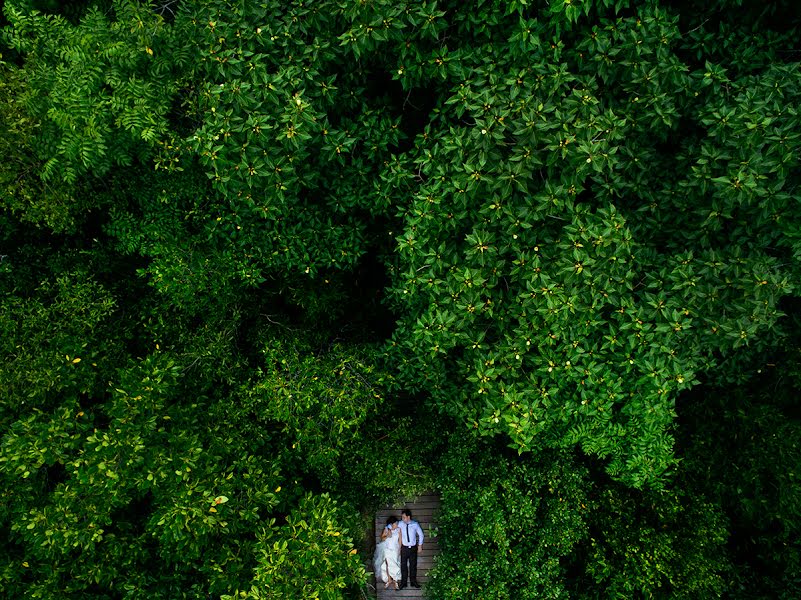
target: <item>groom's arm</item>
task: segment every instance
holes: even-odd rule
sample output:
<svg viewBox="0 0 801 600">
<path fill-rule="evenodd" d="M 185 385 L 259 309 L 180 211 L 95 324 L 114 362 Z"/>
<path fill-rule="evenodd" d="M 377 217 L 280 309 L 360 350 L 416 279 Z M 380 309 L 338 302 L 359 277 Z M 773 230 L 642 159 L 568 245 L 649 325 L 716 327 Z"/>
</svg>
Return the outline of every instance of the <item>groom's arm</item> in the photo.
<svg viewBox="0 0 801 600">
<path fill-rule="evenodd" d="M 417 529 L 419 542 L 417 550 L 419 554 L 423 550 L 424 536 L 422 528 L 418 523 L 417 525 Z"/>
</svg>

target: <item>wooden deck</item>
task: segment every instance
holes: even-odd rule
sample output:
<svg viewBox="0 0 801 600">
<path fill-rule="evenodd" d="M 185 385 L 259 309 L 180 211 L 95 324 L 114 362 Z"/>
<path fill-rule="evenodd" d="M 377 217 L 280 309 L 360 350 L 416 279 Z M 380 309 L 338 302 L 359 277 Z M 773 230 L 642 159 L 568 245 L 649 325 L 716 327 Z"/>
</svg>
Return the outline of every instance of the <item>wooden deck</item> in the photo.
<svg viewBox="0 0 801 600">
<path fill-rule="evenodd" d="M 398 591 L 393 589 L 385 590 L 382 582 L 378 582 L 376 589 L 376 599 L 381 600 L 419 598 L 423 598 L 429 570 L 433 567 L 433 558 L 439 551 L 436 520 L 440 502 L 440 498 L 438 494 L 429 493 L 410 499 L 405 503 L 401 503 L 387 507 L 377 512 L 375 519 L 375 543 L 380 542 L 380 534 L 386 523 L 387 517 L 393 515 L 400 518 L 400 512 L 402 508 L 409 508 L 412 513 L 412 518 L 418 522 L 423 530 L 425 538 L 422 552 L 418 557 L 418 582 L 423 589 L 416 589 L 411 587 Z"/>
</svg>

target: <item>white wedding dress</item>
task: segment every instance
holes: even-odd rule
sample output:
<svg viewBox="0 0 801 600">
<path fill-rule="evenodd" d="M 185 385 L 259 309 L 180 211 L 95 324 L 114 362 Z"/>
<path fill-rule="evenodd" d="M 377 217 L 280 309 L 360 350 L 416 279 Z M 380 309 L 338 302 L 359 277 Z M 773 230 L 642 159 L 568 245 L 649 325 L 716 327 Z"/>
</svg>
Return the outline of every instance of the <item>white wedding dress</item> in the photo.
<svg viewBox="0 0 801 600">
<path fill-rule="evenodd" d="M 377 544 L 374 559 L 374 566 L 376 579 L 386 583 L 390 581 L 390 577 L 396 581 L 400 581 L 401 575 L 400 558 L 399 554 L 400 548 L 400 528 L 395 528 L 389 536 L 383 541 Z"/>
</svg>

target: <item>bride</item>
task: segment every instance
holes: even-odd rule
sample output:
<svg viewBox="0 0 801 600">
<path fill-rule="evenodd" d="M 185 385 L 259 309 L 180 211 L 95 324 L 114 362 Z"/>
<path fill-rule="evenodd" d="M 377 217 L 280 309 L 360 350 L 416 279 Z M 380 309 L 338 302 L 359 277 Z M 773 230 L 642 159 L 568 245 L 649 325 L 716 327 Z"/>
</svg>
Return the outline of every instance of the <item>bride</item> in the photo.
<svg viewBox="0 0 801 600">
<path fill-rule="evenodd" d="M 383 530 L 381 536 L 382 540 L 376 547 L 374 562 L 375 573 L 377 580 L 379 579 L 385 583 L 385 588 L 392 586 L 398 590 L 398 585 L 397 581 L 401 576 L 400 558 L 401 534 L 397 517 L 388 517 L 386 526 Z"/>
</svg>

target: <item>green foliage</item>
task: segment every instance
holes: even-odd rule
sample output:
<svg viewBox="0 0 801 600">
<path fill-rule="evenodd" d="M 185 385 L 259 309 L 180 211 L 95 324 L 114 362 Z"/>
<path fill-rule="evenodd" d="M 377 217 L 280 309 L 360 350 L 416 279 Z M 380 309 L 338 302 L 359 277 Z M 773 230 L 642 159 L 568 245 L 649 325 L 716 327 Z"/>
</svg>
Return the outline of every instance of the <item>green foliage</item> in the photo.
<svg viewBox="0 0 801 600">
<path fill-rule="evenodd" d="M 728 535 L 727 522 L 719 507 L 711 503 L 697 488 L 636 491 L 595 474 L 567 451 L 548 451 L 519 459 L 503 448 L 462 435 L 450 436 L 448 447 L 440 461 L 443 506 L 439 521 L 439 540 L 443 551 L 433 572 L 430 593 L 436 598 L 462 598 L 470 594 L 486 598 L 683 598 L 718 597 L 726 588 L 731 568 L 725 546 Z"/>
<path fill-rule="evenodd" d="M 195 75 L 201 81 L 196 108 L 201 124 L 186 142 L 200 160 L 214 184 L 230 204 L 215 220 L 216 236 L 248 251 L 256 268 L 313 274 L 321 270 L 351 268 L 368 247 L 367 226 L 375 217 L 389 213 L 389 189 L 378 182 L 377 173 L 391 157 L 390 149 L 399 142 L 398 118 L 392 118 L 386 98 L 367 93 L 373 69 L 352 59 L 350 49 L 337 39 L 350 20 L 362 17 L 349 3 L 288 4 L 276 1 L 241 6 L 220 0 L 192 6 L 183 17 L 195 25 L 195 44 L 203 50 Z M 399 19 L 378 13 L 373 19 L 386 17 L 390 24 L 376 28 L 377 37 L 402 26 L 401 9 L 392 9 Z"/>
<path fill-rule="evenodd" d="M 96 191 L 96 197 L 107 198 L 111 207 L 108 220 L 104 226 L 105 233 L 114 239 L 115 250 L 122 255 L 147 259 L 145 263 L 136 273 L 161 294 L 165 301 L 190 313 L 224 314 L 230 306 L 238 302 L 244 287 L 258 283 L 247 265 L 249 258 L 241 251 L 228 245 L 216 244 L 208 222 L 208 212 L 216 200 L 200 169 L 188 164 L 186 170 L 171 173 L 142 168 L 125 169 L 110 178 L 107 187 Z"/>
<path fill-rule="evenodd" d="M 26 113 L 23 104 L 26 87 L 24 72 L 4 62 L 0 54 L 0 96 L 4 99 L 0 107 L 0 127 L 4 132 L 0 140 L 0 153 L 4 158 L 0 171 L 0 206 L 19 215 L 22 220 L 44 225 L 55 231 L 69 231 L 75 228 L 77 212 L 85 210 L 85 206 L 75 198 L 68 188 L 55 182 L 45 183 L 38 176 L 43 162 L 36 158 L 33 146 L 33 139 L 38 130 L 37 122 Z"/>
<path fill-rule="evenodd" d="M 401 404 L 390 411 L 385 402 L 383 410 L 374 415 L 342 456 L 340 478 L 337 488 L 342 497 L 372 507 L 395 501 L 401 497 L 415 497 L 434 488 L 439 479 L 432 457 L 436 456 L 437 443 L 447 430 L 436 415 L 408 414 L 408 405 Z M 366 527 L 373 528 L 372 518 Z"/>
<path fill-rule="evenodd" d="M 115 365 L 115 342 L 106 340 L 115 308 L 115 301 L 107 289 L 84 272 L 63 272 L 56 278 L 44 281 L 30 294 L 9 294 L 0 298 L 0 346 L 5 357 L 4 366 L 0 371 L 0 404 L 3 410 L 0 420 L 6 427 L 16 418 L 36 409 L 49 410 L 79 393 L 96 394 L 105 383 L 103 379 Z"/>
<path fill-rule="evenodd" d="M 679 490 L 645 491 L 628 490 L 614 483 L 598 490 L 588 502 L 588 527 L 592 533 L 577 550 L 574 559 L 583 562 L 584 575 L 571 584 L 574 598 L 719 598 L 726 587 L 729 564 L 724 548 L 728 537 L 727 523 L 719 508 L 698 496 Z"/>
<path fill-rule="evenodd" d="M 259 538 L 258 549 L 260 557 L 254 580 L 254 586 L 246 593 L 237 593 L 232 596 L 222 596 L 223 600 L 233 600 L 238 597 L 259 600 L 290 598 L 304 598 L 330 600 L 345 598 L 344 594 L 348 587 L 364 584 L 366 577 L 365 571 L 350 538 L 346 537 L 348 531 L 339 524 L 343 516 L 336 504 L 327 494 L 318 497 L 306 496 L 295 511 L 287 517 L 287 523 L 279 529 L 269 530 Z"/>
<path fill-rule="evenodd" d="M 483 434 L 507 434 L 519 451 L 580 444 L 586 452 L 608 459 L 608 473 L 634 486 L 660 486 L 674 464 L 671 433 L 676 395 L 746 344 L 753 350 L 771 344 L 780 298 L 793 292 L 797 263 L 789 257 L 797 227 L 796 180 L 790 169 L 799 154 L 783 151 L 792 140 L 798 78 L 794 65 L 773 65 L 763 73 L 732 80 L 711 63 L 695 71 L 681 59 L 682 38 L 675 15 L 651 2 L 629 14 L 586 21 L 570 12 L 570 34 L 552 34 L 556 14 L 537 22 L 486 7 L 480 25 L 457 17 L 451 37 L 467 42 L 459 48 L 458 69 L 446 77 L 448 91 L 438 96 L 429 124 L 403 159 L 401 177 L 386 173 L 383 180 L 398 180 L 398 217 L 403 220 L 392 268 L 390 298 L 401 317 L 391 345 L 403 385 L 430 394 L 437 406 Z M 426 83 L 443 77 L 434 65 L 421 63 L 415 75 Z M 731 132 L 711 116 L 736 103 Z M 787 219 L 787 234 L 776 223 Z"/>
<path fill-rule="evenodd" d="M 707 498 L 724 511 L 731 523 L 729 544 L 732 562 L 736 567 L 729 581 L 730 596 L 734 598 L 795 598 L 801 591 L 797 568 L 801 563 L 801 547 L 798 542 L 801 513 L 801 484 L 799 478 L 801 463 L 801 426 L 797 409 L 800 386 L 797 376 L 801 355 L 797 342 L 798 322 L 795 321 L 793 340 L 761 363 L 757 373 L 751 381 L 729 389 L 711 388 L 688 399 L 685 410 L 688 422 L 684 435 L 684 463 L 690 479 L 689 484 L 703 491 Z"/>
<path fill-rule="evenodd" d="M 485 598 L 568 598 L 561 561 L 568 556 L 576 543 L 586 536 L 587 488 L 586 471 L 565 452 L 547 452 L 537 458 L 528 456 L 521 460 L 488 443 L 479 443 L 464 434 L 450 435 L 447 450 L 437 465 L 441 468 L 442 507 L 439 519 L 439 542 L 443 550 L 431 575 L 430 594 L 437 598 L 463 598 L 469 596 Z"/>
<path fill-rule="evenodd" d="M 277 370 L 278 341 L 259 372 L 242 371 L 247 357 L 235 346 L 242 319 L 236 307 L 206 312 L 199 324 L 192 305 L 185 310 L 162 303 L 158 291 L 139 286 L 144 298 L 130 299 L 131 286 L 99 283 L 84 272 L 92 263 L 85 254 L 73 252 L 26 266 L 18 255 L 12 265 L 18 286 L 4 285 L 2 332 L 9 360 L 2 370 L 5 433 L 0 444 L 0 475 L 3 499 L 0 522 L 8 548 L 2 559 L 1 593 L 35 598 L 74 597 L 95 593 L 132 598 L 191 598 L 220 595 L 253 585 L 268 596 L 313 575 L 321 590 L 356 589 L 366 575 L 347 532 L 363 533 L 355 510 L 323 495 L 308 496 L 315 483 L 301 482 L 308 455 L 321 454 L 320 470 L 332 480 L 331 486 L 360 501 L 366 500 L 331 474 L 333 464 L 363 455 L 373 442 L 358 434 L 379 409 L 379 381 L 370 351 L 337 346 L 318 357 L 301 350 L 306 342 L 284 336 L 283 354 L 291 367 L 309 372 L 298 393 L 331 394 L 340 384 L 346 392 L 332 408 L 309 399 L 304 417 L 320 411 L 327 418 L 342 419 L 342 437 L 317 438 L 302 420 L 291 420 L 292 408 L 283 394 L 293 382 L 286 370 Z M 286 432 L 269 424 L 254 427 L 252 405 L 234 410 L 231 400 L 244 395 L 254 377 L 252 399 L 276 400 L 275 410 L 264 410 L 260 422 L 286 420 Z M 372 466 L 371 497 L 386 497 L 393 484 Z M 290 548 L 283 564 L 272 563 L 272 544 Z M 38 270 L 61 274 L 36 286 L 34 275 Z M 292 561 L 297 581 L 284 569 Z M 262 325 L 276 328 L 267 317 Z"/>
<path fill-rule="evenodd" d="M 335 479 L 343 461 L 346 448 L 363 435 L 362 429 L 368 420 L 375 417 L 376 409 L 382 402 L 382 379 L 366 357 L 360 357 L 357 350 L 335 346 L 323 354 L 315 355 L 302 349 L 297 338 L 285 341 L 275 339 L 263 349 L 264 368 L 255 369 L 253 381 L 249 382 L 238 411 L 245 415 L 255 415 L 261 427 L 276 423 L 308 468 L 329 485 Z"/>
<path fill-rule="evenodd" d="M 360 582 L 365 575 L 344 531 L 332 529 L 332 519 L 353 519 L 352 513 L 333 510 L 331 500 L 296 502 L 293 486 L 282 492 L 279 456 L 252 451 L 260 445 L 217 418 L 227 409 L 204 400 L 181 402 L 178 397 L 180 369 L 164 355 L 155 355 L 120 373 L 104 404 L 89 408 L 76 401 L 65 402 L 52 413 L 36 411 L 14 423 L 4 438 L 0 458 L 4 495 L 2 520 L 19 552 L 17 575 L 11 576 L 5 591 L 11 594 L 23 568 L 29 597 L 49 598 L 98 586 L 109 593 L 125 593 L 132 598 L 191 598 L 207 592 L 218 594 L 247 585 L 256 569 L 256 581 L 277 578 L 268 562 L 261 566 L 261 544 L 290 546 L 290 557 L 301 571 L 325 559 L 338 576 L 321 580 L 327 590 L 334 581 L 347 585 Z M 277 526 L 273 515 L 289 512 L 286 526 Z M 254 542 L 252 535 L 258 528 L 263 531 L 262 542 Z M 302 546 L 309 553 L 308 562 L 298 554 Z M 337 542 L 316 544 L 318 539 L 327 542 L 330 534 Z M 198 423 L 204 412 L 210 417 Z M 352 575 L 344 576 L 344 564 Z"/>
<path fill-rule="evenodd" d="M 114 165 L 126 165 L 148 152 L 166 133 L 171 97 L 176 92 L 179 69 L 188 64 L 191 55 L 185 45 L 174 43 L 173 30 L 144 3 L 134 0 L 114 0 L 111 4 L 113 17 L 94 7 L 90 8 L 76 26 L 59 15 L 44 15 L 30 8 L 30 2 L 19 0 L 4 3 L 4 12 L 12 27 L 6 30 L 8 45 L 28 56 L 24 73 L 28 81 L 27 102 L 34 117 L 40 122 L 39 147 L 45 162 L 41 170 L 42 179 L 72 182 L 87 173 L 102 175 Z"/>
<path fill-rule="evenodd" d="M 225 418 L 244 435 L 258 443 L 280 434 L 284 448 L 282 452 L 286 470 L 296 477 L 312 477 L 327 489 L 352 503 L 370 506 L 393 499 L 401 494 L 413 495 L 429 489 L 435 479 L 426 458 L 435 450 L 440 423 L 436 415 L 412 415 L 407 413 L 409 405 L 390 406 L 385 390 L 392 377 L 378 365 L 378 348 L 367 345 L 334 344 L 325 348 L 315 346 L 310 339 L 283 334 L 265 341 L 259 362 L 237 396 L 236 406 L 226 411 Z"/>
</svg>

